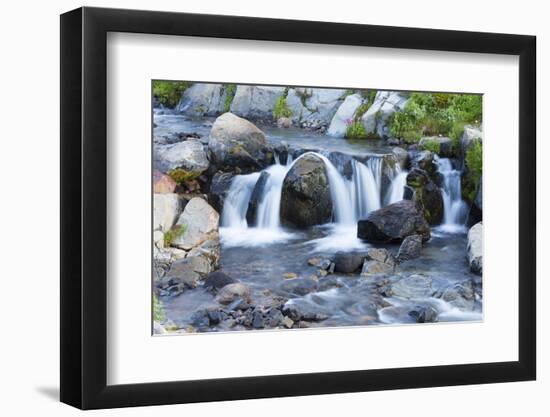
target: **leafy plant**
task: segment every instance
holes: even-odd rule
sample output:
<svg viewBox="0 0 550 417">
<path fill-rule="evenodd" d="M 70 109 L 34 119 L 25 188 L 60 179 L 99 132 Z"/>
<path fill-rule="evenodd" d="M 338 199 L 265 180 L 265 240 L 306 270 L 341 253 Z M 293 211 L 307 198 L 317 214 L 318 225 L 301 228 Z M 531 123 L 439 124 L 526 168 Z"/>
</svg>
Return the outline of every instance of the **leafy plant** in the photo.
<svg viewBox="0 0 550 417">
<path fill-rule="evenodd" d="M 285 90 L 285 94 L 281 95 L 277 100 L 275 104 L 274 108 L 272 112 L 274 119 L 278 119 L 282 117 L 291 117 L 292 113 L 286 101 L 286 92 Z"/>
<path fill-rule="evenodd" d="M 236 89 L 236 85 L 234 84 L 227 84 L 226 87 L 226 96 L 224 104 L 224 112 L 229 112 L 230 110 L 231 104 L 235 95 Z"/>
<path fill-rule="evenodd" d="M 349 121 L 351 122 L 347 124 L 345 135 L 345 138 L 350 139 L 363 139 L 367 137 L 367 132 L 365 128 L 361 122 L 357 120 L 353 121 Z"/>
<path fill-rule="evenodd" d="M 154 80 L 152 83 L 153 92 L 153 96 L 157 98 L 162 105 L 172 108 L 176 106 L 185 90 L 192 84 L 188 82 L 176 81 L 166 81 Z"/>
<path fill-rule="evenodd" d="M 467 175 L 464 182 L 464 188 L 463 192 L 467 200 L 472 202 L 475 198 L 476 193 L 481 180 L 482 172 L 482 153 L 483 153 L 481 140 L 477 139 L 476 138 L 470 146 L 465 155 L 465 162 L 467 170 Z"/>
<path fill-rule="evenodd" d="M 433 139 L 431 140 L 423 140 L 422 144 L 422 148 L 436 154 L 440 154 L 440 144 L 437 140 Z"/>
</svg>

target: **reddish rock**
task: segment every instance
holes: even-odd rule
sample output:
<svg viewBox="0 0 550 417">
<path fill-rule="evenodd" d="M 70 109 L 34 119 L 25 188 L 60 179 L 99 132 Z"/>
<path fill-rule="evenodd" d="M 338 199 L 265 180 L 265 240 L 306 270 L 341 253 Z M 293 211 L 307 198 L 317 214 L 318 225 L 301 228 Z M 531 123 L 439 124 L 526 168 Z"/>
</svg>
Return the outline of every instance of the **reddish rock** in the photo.
<svg viewBox="0 0 550 417">
<path fill-rule="evenodd" d="M 153 175 L 153 181 L 154 193 L 164 194 L 173 193 L 176 187 L 176 182 L 169 176 L 164 174 L 157 170 L 154 170 Z"/>
</svg>

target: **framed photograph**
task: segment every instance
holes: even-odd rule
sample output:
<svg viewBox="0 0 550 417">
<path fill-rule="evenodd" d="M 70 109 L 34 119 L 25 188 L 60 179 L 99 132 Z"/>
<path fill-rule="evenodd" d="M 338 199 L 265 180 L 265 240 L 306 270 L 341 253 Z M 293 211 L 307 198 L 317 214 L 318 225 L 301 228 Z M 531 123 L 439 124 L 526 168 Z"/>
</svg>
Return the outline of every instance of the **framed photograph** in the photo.
<svg viewBox="0 0 550 417">
<path fill-rule="evenodd" d="M 533 380 L 536 375 L 536 244 L 535 37 L 517 35 L 96 8 L 83 8 L 61 15 L 61 402 L 87 409 Z"/>
</svg>

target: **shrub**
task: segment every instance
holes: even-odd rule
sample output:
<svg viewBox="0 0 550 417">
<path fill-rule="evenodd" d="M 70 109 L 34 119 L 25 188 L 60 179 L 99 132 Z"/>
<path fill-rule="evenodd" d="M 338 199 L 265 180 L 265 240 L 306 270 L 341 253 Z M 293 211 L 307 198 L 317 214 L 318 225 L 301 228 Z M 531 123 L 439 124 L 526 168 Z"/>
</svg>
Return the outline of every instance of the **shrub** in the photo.
<svg viewBox="0 0 550 417">
<path fill-rule="evenodd" d="M 175 225 L 169 230 L 164 234 L 164 246 L 167 247 L 171 246 L 174 241 L 185 233 L 186 229 L 187 228 L 183 225 Z"/>
<path fill-rule="evenodd" d="M 236 89 L 236 85 L 234 84 L 227 84 L 226 87 L 226 96 L 224 104 L 224 112 L 229 112 L 230 110 L 231 104 L 235 95 Z"/>
<path fill-rule="evenodd" d="M 156 321 L 160 322 L 164 321 L 166 317 L 164 309 L 161 301 L 159 300 L 155 294 L 153 294 L 153 320 Z"/>
<path fill-rule="evenodd" d="M 422 144 L 422 146 L 423 150 L 427 150 L 433 153 L 438 154 L 440 153 L 440 143 L 436 140 L 424 140 Z"/>
<path fill-rule="evenodd" d="M 361 122 L 357 120 L 349 122 L 346 128 L 345 137 L 345 138 L 350 139 L 363 139 L 367 137 L 367 132 L 365 128 Z"/>
<path fill-rule="evenodd" d="M 153 94 L 159 101 L 164 106 L 172 108 L 176 106 L 181 98 L 183 92 L 192 84 L 188 82 L 174 81 L 166 81 L 154 80 L 152 83 Z"/>
<path fill-rule="evenodd" d="M 292 113 L 288 106 L 286 102 L 286 92 L 285 90 L 285 94 L 281 95 L 277 100 L 276 102 L 272 113 L 275 120 L 276 120 L 282 117 L 291 117 Z"/>
<path fill-rule="evenodd" d="M 467 174 L 463 186 L 463 193 L 466 199 L 471 202 L 474 200 L 482 175 L 482 144 L 481 140 L 475 140 L 468 149 L 465 156 L 465 162 L 467 170 Z"/>
</svg>

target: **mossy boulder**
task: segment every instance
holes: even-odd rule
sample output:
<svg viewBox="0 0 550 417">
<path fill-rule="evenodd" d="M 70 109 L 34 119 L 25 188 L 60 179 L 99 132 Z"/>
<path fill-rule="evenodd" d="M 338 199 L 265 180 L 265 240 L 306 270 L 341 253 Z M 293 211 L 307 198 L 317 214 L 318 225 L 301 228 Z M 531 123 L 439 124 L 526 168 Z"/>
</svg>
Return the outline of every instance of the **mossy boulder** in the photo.
<svg viewBox="0 0 550 417">
<path fill-rule="evenodd" d="M 443 200 L 440 188 L 433 182 L 427 172 L 417 168 L 413 168 L 407 176 L 407 185 L 414 190 L 414 200 L 418 201 L 422 207 L 424 216 L 430 225 L 433 225 L 441 223 L 443 216 Z"/>
<path fill-rule="evenodd" d="M 451 158 L 455 156 L 455 152 L 452 139 L 448 137 L 440 136 L 433 136 L 429 137 L 424 137 L 420 139 L 419 144 L 419 148 L 422 150 L 426 150 L 445 158 Z"/>
<path fill-rule="evenodd" d="M 332 204 L 329 183 L 324 162 L 318 157 L 312 154 L 307 154 L 297 160 L 286 176 L 283 183 L 281 199 L 281 219 L 284 223 L 297 227 L 303 228 L 318 224 L 322 224 L 331 220 L 332 216 Z"/>
</svg>

